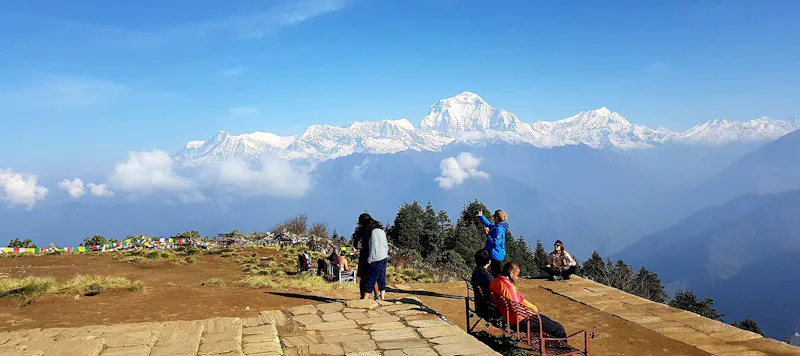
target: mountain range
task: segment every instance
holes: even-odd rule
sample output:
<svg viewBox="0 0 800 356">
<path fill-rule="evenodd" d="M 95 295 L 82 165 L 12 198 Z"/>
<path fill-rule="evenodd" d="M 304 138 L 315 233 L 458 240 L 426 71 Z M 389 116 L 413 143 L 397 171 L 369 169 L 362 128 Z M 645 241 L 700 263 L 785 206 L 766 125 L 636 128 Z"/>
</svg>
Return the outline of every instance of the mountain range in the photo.
<svg viewBox="0 0 800 356">
<path fill-rule="evenodd" d="M 285 159 L 322 162 L 358 153 L 391 154 L 406 151 L 439 151 L 452 144 L 480 145 L 490 143 L 529 144 L 539 148 L 546 148 L 582 144 L 595 148 L 609 148 L 621 150 L 647 149 L 670 144 L 713 146 L 720 146 L 735 142 L 759 142 L 772 140 L 800 128 L 800 117 L 784 121 L 761 118 L 743 122 L 723 120 L 712 120 L 681 132 L 675 132 L 662 128 L 655 129 L 630 123 L 623 116 L 604 107 L 594 110 L 584 111 L 563 120 L 526 123 L 509 111 L 494 108 L 475 93 L 463 92 L 453 97 L 444 99 L 432 105 L 429 112 L 416 127 L 407 119 L 354 122 L 345 127 L 326 125 L 312 125 L 299 135 L 281 136 L 266 132 L 235 135 L 222 131 L 204 141 L 191 141 L 173 157 L 183 166 L 194 166 L 210 161 L 217 161 L 232 158 L 254 159 L 265 153 L 273 154 Z"/>
</svg>

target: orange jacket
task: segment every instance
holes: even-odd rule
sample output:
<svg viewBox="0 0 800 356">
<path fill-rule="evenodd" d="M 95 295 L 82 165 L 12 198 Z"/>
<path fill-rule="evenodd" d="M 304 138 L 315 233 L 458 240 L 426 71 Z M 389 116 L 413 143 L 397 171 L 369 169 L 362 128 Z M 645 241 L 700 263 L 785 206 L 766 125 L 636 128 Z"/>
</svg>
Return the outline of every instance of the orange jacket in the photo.
<svg viewBox="0 0 800 356">
<path fill-rule="evenodd" d="M 490 291 L 495 294 L 503 297 L 509 300 L 520 303 L 534 310 L 538 313 L 538 308 L 534 305 L 525 300 L 511 279 L 505 276 L 499 276 L 493 280 L 490 285 Z M 517 315 L 516 311 L 512 310 L 510 312 L 510 319 L 506 320 L 511 324 L 517 324 L 525 319 L 525 317 Z M 499 311 L 505 319 L 507 316 L 507 310 L 505 306 L 502 302 L 498 302 L 497 306 Z"/>
</svg>

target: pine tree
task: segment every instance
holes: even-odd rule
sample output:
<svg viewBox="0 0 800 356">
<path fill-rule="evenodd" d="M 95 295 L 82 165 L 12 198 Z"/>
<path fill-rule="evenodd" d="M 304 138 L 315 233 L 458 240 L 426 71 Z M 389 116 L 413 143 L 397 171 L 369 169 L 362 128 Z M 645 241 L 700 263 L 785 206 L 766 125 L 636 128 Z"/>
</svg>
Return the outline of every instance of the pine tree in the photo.
<svg viewBox="0 0 800 356">
<path fill-rule="evenodd" d="M 485 246 L 486 240 L 486 236 L 483 230 L 483 225 L 476 216 L 478 211 L 482 210 L 485 216 L 490 213 L 487 207 L 476 200 L 466 205 L 461 211 L 460 216 L 452 230 L 452 237 L 445 241 L 444 245 L 446 250 L 452 250 L 460 255 L 467 265 L 471 266 L 473 259 L 474 253 Z"/>
<path fill-rule="evenodd" d="M 548 260 L 548 254 L 543 247 L 541 240 L 537 240 L 534 253 L 534 263 L 537 269 L 535 275 L 540 277 L 542 276 L 546 276 L 545 272 L 540 269 L 546 267 Z"/>
<path fill-rule="evenodd" d="M 741 322 L 733 322 L 731 325 L 741 329 L 753 332 L 763 336 L 763 332 L 756 322 L 748 316 Z"/>
<path fill-rule="evenodd" d="M 526 276 L 535 276 L 539 270 L 536 265 L 535 257 L 522 236 L 518 239 L 514 239 L 511 231 L 506 231 L 506 241 L 507 261 L 514 261 L 518 263 L 521 271 L 521 275 Z"/>
<path fill-rule="evenodd" d="M 423 247 L 422 241 L 425 234 L 425 212 L 419 203 L 415 201 L 411 204 L 404 203 L 399 209 L 392 226 L 388 230 L 387 237 L 392 244 L 401 249 L 405 249 L 421 251 Z M 433 223 L 435 226 L 435 213 Z"/>
<path fill-rule="evenodd" d="M 680 290 L 676 292 L 674 299 L 669 302 L 670 306 L 695 313 L 711 319 L 719 319 L 725 314 L 719 314 L 713 307 L 713 299 L 707 298 L 698 301 L 697 296 L 691 291 L 684 291 Z"/>
<path fill-rule="evenodd" d="M 667 295 L 662 284 L 660 279 L 656 273 L 648 270 L 642 266 L 636 276 L 633 289 L 632 294 L 660 303 L 664 303 L 667 299 Z"/>
<path fill-rule="evenodd" d="M 597 251 L 594 251 L 590 258 L 585 262 L 583 263 L 582 268 L 586 277 L 595 281 L 602 284 L 608 285 L 607 271 L 606 264 L 604 263 L 602 258 Z"/>
</svg>

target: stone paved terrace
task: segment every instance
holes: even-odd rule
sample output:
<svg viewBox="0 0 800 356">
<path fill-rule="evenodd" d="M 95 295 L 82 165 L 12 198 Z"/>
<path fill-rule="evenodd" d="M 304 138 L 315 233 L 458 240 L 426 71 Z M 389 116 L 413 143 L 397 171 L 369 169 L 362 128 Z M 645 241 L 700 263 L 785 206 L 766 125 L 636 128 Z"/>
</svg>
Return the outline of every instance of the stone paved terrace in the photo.
<svg viewBox="0 0 800 356">
<path fill-rule="evenodd" d="M 180 356 L 211 355 L 287 356 L 322 355 L 341 356 L 422 356 L 499 355 L 485 345 L 425 307 L 417 299 L 404 302 L 376 302 L 369 299 L 294 307 L 284 311 L 264 311 L 251 318 L 219 318 L 197 321 L 177 321 L 171 322 L 126 324 L 72 328 L 32 329 L 0 333 L 0 355 L 83 356 Z"/>
<path fill-rule="evenodd" d="M 696 347 L 711 354 L 723 356 L 800 355 L 800 348 L 744 330 L 732 326 L 718 321 L 702 317 L 697 314 L 656 303 L 586 279 L 574 278 L 568 281 L 542 284 L 542 287 L 554 293 L 603 311 L 657 332 L 665 336 Z"/>
</svg>

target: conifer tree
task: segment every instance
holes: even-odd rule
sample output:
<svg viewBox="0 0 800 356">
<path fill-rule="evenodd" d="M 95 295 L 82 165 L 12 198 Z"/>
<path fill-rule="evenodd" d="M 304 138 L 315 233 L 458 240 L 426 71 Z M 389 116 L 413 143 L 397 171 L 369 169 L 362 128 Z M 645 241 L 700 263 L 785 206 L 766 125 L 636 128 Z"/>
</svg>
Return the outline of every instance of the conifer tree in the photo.
<svg viewBox="0 0 800 356">
<path fill-rule="evenodd" d="M 536 276 L 546 276 L 545 272 L 540 269 L 546 267 L 548 260 L 548 254 L 543 247 L 541 240 L 537 240 L 534 253 L 534 263 L 536 267 Z"/>
<path fill-rule="evenodd" d="M 696 294 L 691 291 L 686 291 L 678 290 L 673 298 L 669 303 L 670 306 L 695 313 L 711 319 L 719 319 L 725 314 L 719 314 L 713 307 L 713 299 L 707 298 L 698 301 Z"/>
<path fill-rule="evenodd" d="M 756 322 L 748 316 L 741 322 L 733 322 L 731 325 L 741 329 L 753 332 L 759 334 L 763 336 L 763 332 Z"/>
</svg>

